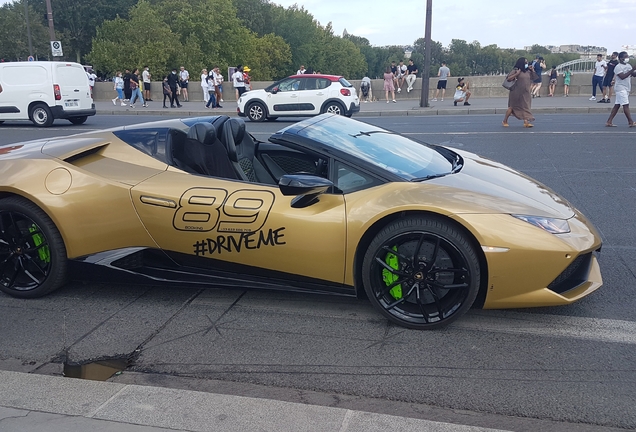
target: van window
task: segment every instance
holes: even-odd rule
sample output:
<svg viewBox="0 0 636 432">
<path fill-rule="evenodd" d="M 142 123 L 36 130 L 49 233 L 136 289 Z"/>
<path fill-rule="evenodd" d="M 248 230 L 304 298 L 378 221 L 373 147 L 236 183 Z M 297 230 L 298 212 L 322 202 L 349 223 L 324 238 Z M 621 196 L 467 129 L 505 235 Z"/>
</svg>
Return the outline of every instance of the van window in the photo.
<svg viewBox="0 0 636 432">
<path fill-rule="evenodd" d="M 69 66 L 62 64 L 57 66 L 56 83 L 63 86 L 76 86 L 82 84 L 88 84 L 88 78 L 85 71 L 82 67 L 73 66 Z"/>
<path fill-rule="evenodd" d="M 4 69 L 3 80 L 8 85 L 15 85 L 30 86 L 39 85 L 47 83 L 47 71 L 45 68 L 38 66 L 5 66 Z"/>
</svg>

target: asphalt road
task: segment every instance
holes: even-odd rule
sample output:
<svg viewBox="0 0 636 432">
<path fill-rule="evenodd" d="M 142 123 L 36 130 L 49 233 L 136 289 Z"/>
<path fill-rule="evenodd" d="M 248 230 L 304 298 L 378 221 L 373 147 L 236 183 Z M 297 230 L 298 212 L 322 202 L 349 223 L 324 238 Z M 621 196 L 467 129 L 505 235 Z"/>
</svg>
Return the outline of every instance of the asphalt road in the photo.
<svg viewBox="0 0 636 432">
<path fill-rule="evenodd" d="M 360 409 L 476 425 L 528 430 L 601 430 L 601 426 L 636 429 L 636 273 L 636 225 L 636 130 L 627 128 L 624 116 L 616 119 L 617 128 L 604 128 L 605 115 L 539 115 L 533 129 L 525 130 L 518 121 L 505 130 L 501 125 L 501 116 L 365 117 L 363 121 L 398 131 L 421 140 L 461 148 L 503 162 L 539 180 L 567 198 L 595 224 L 605 241 L 600 261 L 605 284 L 599 291 L 571 306 L 509 311 L 472 311 L 445 330 L 427 332 L 408 330 L 390 324 L 372 309 L 367 301 L 314 295 L 230 290 L 195 290 L 181 287 L 153 288 L 124 285 L 74 283 L 42 299 L 23 301 L 0 295 L 0 369 L 60 373 L 62 361 L 77 362 L 131 355 L 136 359 L 129 369 L 143 374 L 125 374 L 120 378 L 231 393 L 257 392 L 260 396 L 339 406 L 356 404 Z M 60 124 L 44 130 L 20 123 L 0 125 L 0 145 L 21 141 L 154 120 L 143 116 L 95 116 L 82 126 Z M 248 123 L 248 130 L 261 140 L 290 122 Z"/>
</svg>

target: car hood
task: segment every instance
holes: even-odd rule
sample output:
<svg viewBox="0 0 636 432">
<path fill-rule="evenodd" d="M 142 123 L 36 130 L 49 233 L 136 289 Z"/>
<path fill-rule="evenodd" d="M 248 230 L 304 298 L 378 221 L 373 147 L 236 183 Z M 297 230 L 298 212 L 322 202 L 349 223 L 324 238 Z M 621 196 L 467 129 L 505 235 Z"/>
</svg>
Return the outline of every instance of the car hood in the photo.
<svg viewBox="0 0 636 432">
<path fill-rule="evenodd" d="M 546 186 L 531 178 L 507 166 L 468 152 L 452 149 L 463 157 L 464 165 L 460 172 L 429 181 L 439 186 L 446 186 L 455 189 L 453 198 L 456 202 L 465 201 L 467 212 L 474 212 L 480 207 L 485 211 L 513 214 L 522 214 L 567 219 L 573 217 L 575 213 L 574 207 L 565 199 Z"/>
</svg>

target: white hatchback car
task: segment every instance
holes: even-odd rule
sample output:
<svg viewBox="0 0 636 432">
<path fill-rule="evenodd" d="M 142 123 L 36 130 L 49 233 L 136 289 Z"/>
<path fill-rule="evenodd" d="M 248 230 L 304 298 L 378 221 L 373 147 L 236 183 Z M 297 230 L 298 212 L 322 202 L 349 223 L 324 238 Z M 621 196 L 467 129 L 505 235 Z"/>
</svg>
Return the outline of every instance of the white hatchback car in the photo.
<svg viewBox="0 0 636 432">
<path fill-rule="evenodd" d="M 360 103 L 354 87 L 342 76 L 316 74 L 293 75 L 276 82 L 265 89 L 248 91 L 239 98 L 237 111 L 239 116 L 247 117 L 252 121 L 274 120 L 279 117 L 287 116 L 292 117 L 318 115 L 324 113 L 332 113 L 349 117 L 360 110 Z"/>
</svg>

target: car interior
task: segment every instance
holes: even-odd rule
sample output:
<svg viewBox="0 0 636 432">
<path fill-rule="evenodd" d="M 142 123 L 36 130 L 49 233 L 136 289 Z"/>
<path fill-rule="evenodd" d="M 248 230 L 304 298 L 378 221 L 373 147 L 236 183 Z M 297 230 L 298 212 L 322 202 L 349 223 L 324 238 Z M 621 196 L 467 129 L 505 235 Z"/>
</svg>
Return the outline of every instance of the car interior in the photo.
<svg viewBox="0 0 636 432">
<path fill-rule="evenodd" d="M 328 178 L 328 161 L 313 154 L 289 148 L 279 144 L 256 141 L 246 130 L 245 123 L 242 119 L 225 116 L 217 116 L 206 122 L 193 123 L 186 132 L 180 129 L 166 128 L 115 131 L 115 135 L 130 145 L 163 162 L 189 173 L 264 184 L 277 185 L 282 176 L 288 174 L 312 174 Z"/>
</svg>

